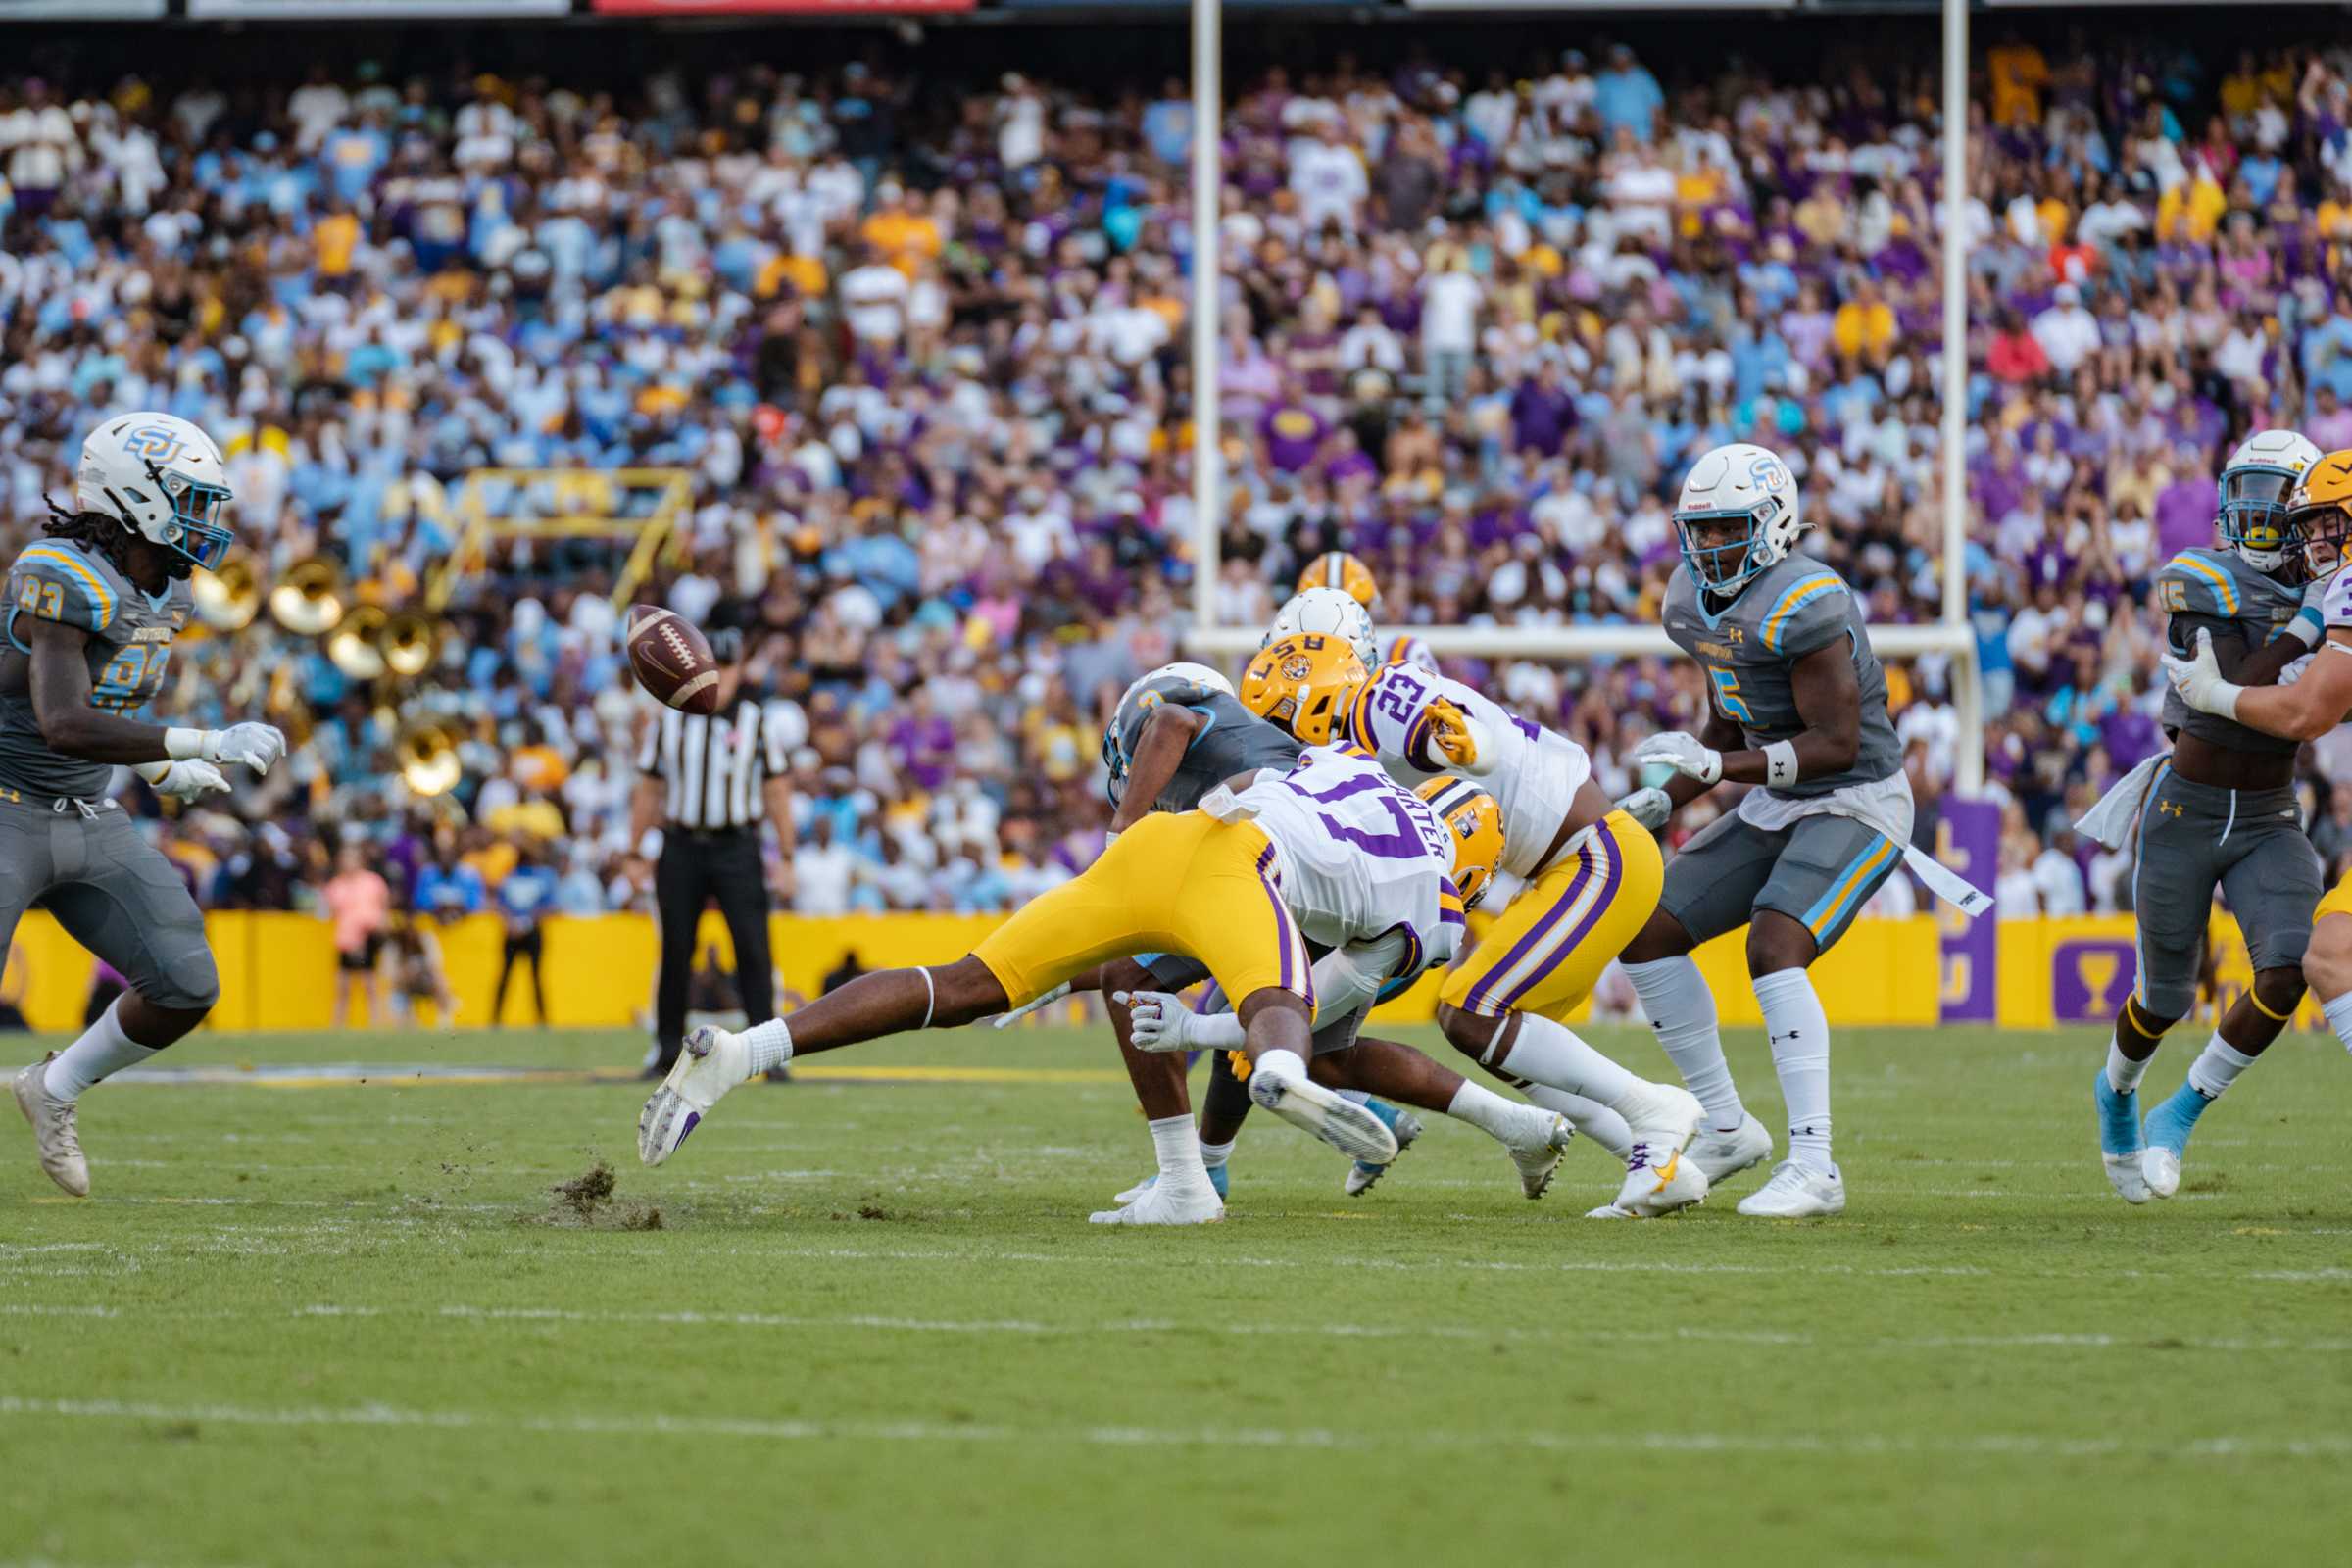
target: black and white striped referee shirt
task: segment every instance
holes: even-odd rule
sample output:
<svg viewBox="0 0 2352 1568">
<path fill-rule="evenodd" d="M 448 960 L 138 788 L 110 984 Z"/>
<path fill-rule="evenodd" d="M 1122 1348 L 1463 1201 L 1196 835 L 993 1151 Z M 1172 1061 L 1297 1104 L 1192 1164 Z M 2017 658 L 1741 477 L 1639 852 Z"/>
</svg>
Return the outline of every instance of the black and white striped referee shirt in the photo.
<svg viewBox="0 0 2352 1568">
<path fill-rule="evenodd" d="M 805 738 L 806 726 L 796 708 L 784 703 L 767 705 L 740 696 L 727 710 L 708 717 L 662 707 L 639 751 L 639 771 L 663 783 L 665 825 L 692 830 L 740 829 L 754 826 L 765 817 L 763 783 L 787 771 L 790 750 Z"/>
</svg>

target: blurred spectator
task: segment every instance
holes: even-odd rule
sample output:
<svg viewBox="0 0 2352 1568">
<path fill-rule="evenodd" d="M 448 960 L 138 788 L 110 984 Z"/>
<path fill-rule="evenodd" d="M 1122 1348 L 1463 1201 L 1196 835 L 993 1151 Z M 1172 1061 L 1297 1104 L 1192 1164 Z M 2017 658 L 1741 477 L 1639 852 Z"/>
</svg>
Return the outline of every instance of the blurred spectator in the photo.
<svg viewBox="0 0 2352 1568">
<path fill-rule="evenodd" d="M 338 1031 L 347 1025 L 351 1001 L 356 994 L 366 993 L 368 1025 L 381 1029 L 389 1024 L 381 965 L 384 941 L 390 914 L 390 890 L 383 877 L 368 865 L 365 849 L 354 843 L 337 852 L 335 874 L 324 885 L 321 907 L 332 927 L 337 972 L 331 1023 Z"/>
</svg>

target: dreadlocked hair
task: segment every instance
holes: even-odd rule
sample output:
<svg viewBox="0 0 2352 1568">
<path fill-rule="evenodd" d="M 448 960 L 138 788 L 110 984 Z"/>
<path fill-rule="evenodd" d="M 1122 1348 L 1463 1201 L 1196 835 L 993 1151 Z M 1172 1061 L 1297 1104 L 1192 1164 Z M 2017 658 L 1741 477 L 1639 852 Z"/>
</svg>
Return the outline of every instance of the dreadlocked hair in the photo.
<svg viewBox="0 0 2352 1568">
<path fill-rule="evenodd" d="M 120 554 L 120 550 L 129 532 L 120 519 L 98 511 L 73 511 L 60 507 L 51 497 L 43 495 L 50 514 L 43 525 L 43 534 L 100 553 L 120 570 L 126 569 Z"/>
</svg>

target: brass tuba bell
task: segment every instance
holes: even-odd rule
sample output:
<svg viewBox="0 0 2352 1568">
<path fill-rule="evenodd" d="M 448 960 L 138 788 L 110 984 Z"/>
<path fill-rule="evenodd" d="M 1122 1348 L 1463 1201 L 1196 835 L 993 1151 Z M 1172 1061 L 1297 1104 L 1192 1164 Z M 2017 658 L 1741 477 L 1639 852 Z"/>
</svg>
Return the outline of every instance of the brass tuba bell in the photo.
<svg viewBox="0 0 2352 1568">
<path fill-rule="evenodd" d="M 427 617 L 409 611 L 390 615 L 376 641 L 385 663 L 394 674 L 405 678 L 418 675 L 430 666 L 438 648 L 437 625 Z"/>
<path fill-rule="evenodd" d="M 400 734 L 395 746 L 395 758 L 403 780 L 415 795 L 429 798 L 443 794 L 455 787 L 464 773 L 455 734 L 440 723 L 427 720 L 413 723 Z"/>
<path fill-rule="evenodd" d="M 256 618 L 263 599 L 251 557 L 241 552 L 229 557 L 216 569 L 193 576 L 190 587 L 195 612 L 208 626 L 220 631 L 240 631 Z"/>
<path fill-rule="evenodd" d="M 384 672 L 384 652 L 381 645 L 385 621 L 390 618 L 373 605 L 363 605 L 340 620 L 326 638 L 326 657 L 334 662 L 334 666 L 354 680 L 373 680 Z"/>
<path fill-rule="evenodd" d="M 343 575 L 339 567 L 325 558 L 314 557 L 293 564 L 268 596 L 272 616 L 286 629 L 304 635 L 320 636 L 334 629 L 345 616 Z"/>
</svg>

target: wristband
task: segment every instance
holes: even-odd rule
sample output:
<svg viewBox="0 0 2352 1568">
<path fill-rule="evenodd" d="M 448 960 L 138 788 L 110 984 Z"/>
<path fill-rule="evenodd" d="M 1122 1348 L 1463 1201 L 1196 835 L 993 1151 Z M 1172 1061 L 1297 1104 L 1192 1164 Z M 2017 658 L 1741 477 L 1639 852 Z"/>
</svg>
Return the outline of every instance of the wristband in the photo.
<svg viewBox="0 0 2352 1568">
<path fill-rule="evenodd" d="M 2314 648 L 2326 635 L 2326 628 L 2319 616 L 2306 608 L 2289 620 L 2282 629 L 2283 633 L 2294 637 L 2303 643 L 2306 648 Z"/>
<path fill-rule="evenodd" d="M 1788 741 L 1770 743 L 1763 751 L 1767 765 L 1767 784 L 1775 788 L 1786 788 L 1797 782 L 1799 775 L 1798 764 L 1793 744 Z"/>
<path fill-rule="evenodd" d="M 1121 830 L 1114 828 L 1106 828 L 1104 844 L 1105 849 L 1116 842 L 1120 836 Z"/>
<path fill-rule="evenodd" d="M 2214 688 L 2214 695 L 2220 707 L 2220 716 L 2236 720 L 2239 701 L 2246 689 L 2243 685 L 2223 681 Z"/>
<path fill-rule="evenodd" d="M 213 732 L 189 727 L 170 727 L 165 730 L 165 746 L 168 758 L 172 760 L 204 760 L 206 738 Z"/>
</svg>

